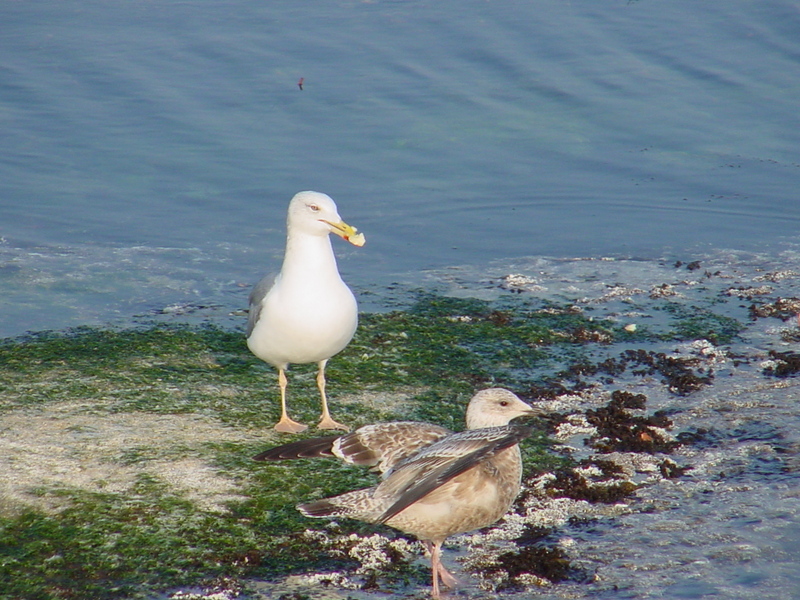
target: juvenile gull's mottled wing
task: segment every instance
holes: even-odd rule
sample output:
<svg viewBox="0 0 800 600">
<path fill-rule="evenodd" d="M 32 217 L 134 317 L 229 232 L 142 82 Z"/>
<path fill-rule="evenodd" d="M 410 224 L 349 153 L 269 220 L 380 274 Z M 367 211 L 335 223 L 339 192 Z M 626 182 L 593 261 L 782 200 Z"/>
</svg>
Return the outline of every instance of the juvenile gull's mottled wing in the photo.
<svg viewBox="0 0 800 600">
<path fill-rule="evenodd" d="M 334 447 L 333 452 L 347 463 L 372 466 L 386 477 L 397 465 L 423 449 L 452 434 L 450 430 L 440 426 L 424 423 L 406 421 L 368 425 L 360 428 L 352 433 L 341 437 Z"/>
<path fill-rule="evenodd" d="M 389 508 L 375 522 L 384 523 L 412 504 L 423 498 L 449 481 L 482 462 L 515 445 L 532 433 L 532 428 L 518 425 L 469 430 L 452 435 L 429 446 L 396 467 L 394 471 L 376 490 L 375 495 L 383 495 L 396 498 Z"/>
<path fill-rule="evenodd" d="M 346 463 L 373 467 L 386 476 L 398 464 L 407 459 L 419 451 L 452 434 L 448 429 L 430 424 L 414 422 L 392 422 L 365 426 L 343 436 L 332 436 L 302 440 L 268 450 L 254 457 L 254 460 L 281 460 L 301 458 L 328 457 L 337 457 Z"/>
</svg>

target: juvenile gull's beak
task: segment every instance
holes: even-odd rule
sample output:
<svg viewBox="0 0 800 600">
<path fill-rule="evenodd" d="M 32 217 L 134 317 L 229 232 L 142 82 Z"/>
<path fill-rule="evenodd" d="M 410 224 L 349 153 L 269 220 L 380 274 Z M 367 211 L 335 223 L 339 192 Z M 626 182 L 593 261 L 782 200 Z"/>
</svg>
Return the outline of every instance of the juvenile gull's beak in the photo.
<svg viewBox="0 0 800 600">
<path fill-rule="evenodd" d="M 365 243 L 365 237 L 363 233 L 357 233 L 357 229 L 342 221 L 335 223 L 325 220 L 323 221 L 330 226 L 333 233 L 341 237 L 345 240 L 356 246 L 363 246 Z"/>
</svg>

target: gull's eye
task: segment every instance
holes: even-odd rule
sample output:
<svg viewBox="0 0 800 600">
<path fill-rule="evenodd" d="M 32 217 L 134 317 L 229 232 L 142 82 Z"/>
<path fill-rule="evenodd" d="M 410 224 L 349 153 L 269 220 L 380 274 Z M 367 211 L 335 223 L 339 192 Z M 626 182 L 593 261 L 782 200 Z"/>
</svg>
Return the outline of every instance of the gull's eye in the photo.
<svg viewBox="0 0 800 600">
<path fill-rule="evenodd" d="M 318 213 L 320 209 L 318 205 L 314 204 L 309 204 L 308 206 L 311 211 L 316 213 L 317 211 Z"/>
<path fill-rule="evenodd" d="M 509 406 L 509 402 L 504 400 L 505 401 L 500 401 L 500 405 L 501 407 L 505 407 Z"/>
</svg>

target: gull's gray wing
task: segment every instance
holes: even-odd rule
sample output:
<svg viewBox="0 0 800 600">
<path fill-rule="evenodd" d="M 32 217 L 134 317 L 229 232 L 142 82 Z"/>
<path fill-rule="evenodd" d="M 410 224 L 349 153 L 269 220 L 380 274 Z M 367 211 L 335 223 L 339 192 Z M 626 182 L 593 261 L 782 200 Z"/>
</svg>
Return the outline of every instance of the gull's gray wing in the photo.
<svg viewBox="0 0 800 600">
<path fill-rule="evenodd" d="M 246 331 L 246 337 L 249 337 L 256 325 L 260 317 L 261 305 L 263 300 L 273 286 L 277 278 L 277 274 L 271 274 L 262 278 L 252 289 L 248 301 L 249 306 L 248 321 Z"/>
</svg>

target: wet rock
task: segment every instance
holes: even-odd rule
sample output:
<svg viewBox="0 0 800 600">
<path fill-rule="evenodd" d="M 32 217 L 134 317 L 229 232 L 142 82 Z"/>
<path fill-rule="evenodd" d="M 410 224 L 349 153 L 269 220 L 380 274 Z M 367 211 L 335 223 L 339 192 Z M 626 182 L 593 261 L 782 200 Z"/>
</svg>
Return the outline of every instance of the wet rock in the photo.
<svg viewBox="0 0 800 600">
<path fill-rule="evenodd" d="M 578 343 L 590 343 L 609 344 L 613 342 L 613 336 L 606 332 L 594 329 L 590 329 L 586 327 L 578 327 L 569 332 L 571 341 Z"/>
<path fill-rule="evenodd" d="M 794 317 L 800 313 L 800 299 L 792 297 L 790 298 L 778 298 L 773 302 L 768 302 L 761 304 L 752 304 L 749 308 L 749 313 L 752 319 L 772 317 L 786 321 Z"/>
<path fill-rule="evenodd" d="M 518 293 L 525 292 L 539 292 L 544 291 L 547 289 L 540 285 L 537 279 L 525 275 L 517 274 L 509 274 L 502 278 L 498 287 L 510 291 Z"/>
<path fill-rule="evenodd" d="M 726 295 L 735 297 L 751 299 L 755 296 L 762 296 L 770 294 L 773 292 L 773 288 L 765 285 L 764 286 L 754 287 L 736 287 L 730 288 L 724 292 Z"/>
<path fill-rule="evenodd" d="M 675 462 L 669 459 L 666 459 L 659 464 L 659 471 L 662 477 L 666 479 L 676 479 L 681 477 L 693 468 L 690 466 L 680 466 Z"/>
<path fill-rule="evenodd" d="M 686 264 L 686 269 L 690 271 L 697 270 L 701 268 L 701 261 L 697 260 L 691 262 L 687 264 L 679 260 L 674 263 L 674 268 L 680 268 Z"/>
<path fill-rule="evenodd" d="M 663 283 L 652 287 L 649 293 L 649 297 L 652 299 L 660 299 L 662 298 L 679 296 L 680 294 L 675 290 L 673 285 L 667 283 Z"/>
</svg>

